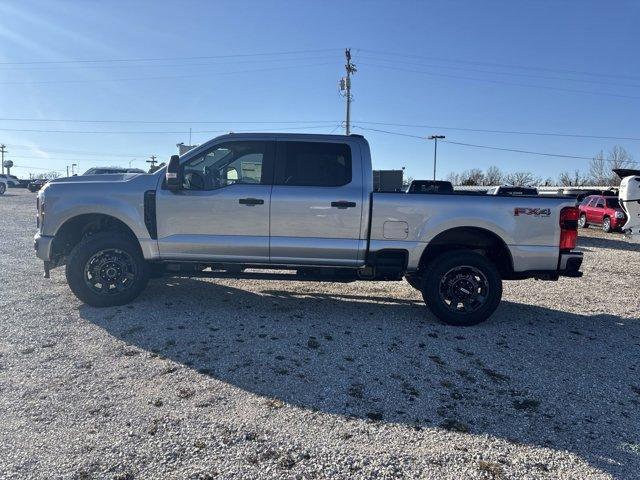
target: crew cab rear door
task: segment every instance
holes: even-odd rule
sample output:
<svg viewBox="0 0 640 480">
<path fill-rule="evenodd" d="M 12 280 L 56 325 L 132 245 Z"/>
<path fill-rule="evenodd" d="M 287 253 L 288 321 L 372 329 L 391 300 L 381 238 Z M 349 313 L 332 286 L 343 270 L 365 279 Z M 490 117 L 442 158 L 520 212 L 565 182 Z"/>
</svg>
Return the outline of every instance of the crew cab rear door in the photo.
<svg viewBox="0 0 640 480">
<path fill-rule="evenodd" d="M 225 262 L 269 263 L 269 212 L 273 173 L 273 161 L 275 150 L 275 140 L 227 140 L 187 157 L 181 164 L 182 189 L 174 192 L 159 187 L 156 198 L 158 243 L 161 259 L 202 260 Z"/>
<path fill-rule="evenodd" d="M 361 231 L 364 197 L 361 154 L 358 143 L 349 141 L 341 142 L 317 140 L 309 141 L 279 139 L 277 143 L 275 177 L 271 200 L 270 260 L 272 264 L 355 266 L 362 265 L 366 246 L 366 232 Z"/>
</svg>

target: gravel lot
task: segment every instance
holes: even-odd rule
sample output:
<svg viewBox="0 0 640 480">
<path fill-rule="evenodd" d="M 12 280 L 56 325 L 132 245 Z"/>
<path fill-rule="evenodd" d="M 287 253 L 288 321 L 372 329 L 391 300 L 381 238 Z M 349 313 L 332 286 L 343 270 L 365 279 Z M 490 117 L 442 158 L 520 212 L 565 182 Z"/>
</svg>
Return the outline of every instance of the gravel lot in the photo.
<svg viewBox="0 0 640 480">
<path fill-rule="evenodd" d="M 126 307 L 96 309 L 82 305 L 67 288 L 63 269 L 54 269 L 50 280 L 42 279 L 42 266 L 33 253 L 35 194 L 12 189 L 0 199 L 0 478 L 452 478 L 637 478 L 640 466 L 640 247 L 593 229 L 581 232 L 580 245 L 585 252 L 584 277 L 578 280 L 506 282 L 503 304 L 487 323 L 469 329 L 442 326 L 427 311 L 417 293 L 404 282 L 335 284 L 248 280 L 154 279 L 140 298 Z"/>
</svg>

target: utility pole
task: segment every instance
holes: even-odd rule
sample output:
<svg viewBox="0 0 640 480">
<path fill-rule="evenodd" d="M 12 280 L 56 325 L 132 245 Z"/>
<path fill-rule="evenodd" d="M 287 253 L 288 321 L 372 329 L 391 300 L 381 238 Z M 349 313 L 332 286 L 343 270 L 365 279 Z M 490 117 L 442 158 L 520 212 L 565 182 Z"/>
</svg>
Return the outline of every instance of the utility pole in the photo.
<svg viewBox="0 0 640 480">
<path fill-rule="evenodd" d="M 430 140 L 434 140 L 434 151 L 433 172 L 433 179 L 435 182 L 436 178 L 436 174 L 437 156 L 437 147 L 438 139 L 443 139 L 447 138 L 443 135 L 432 135 L 427 138 Z"/>
<path fill-rule="evenodd" d="M 0 144 L 1 160 L 1 166 L 2 164 L 1 171 L 3 175 L 4 173 L 4 154 L 7 153 L 6 149 L 6 145 L 2 144 Z"/>
<path fill-rule="evenodd" d="M 69 177 L 69 167 L 67 164 L 66 169 L 66 176 Z"/>
<path fill-rule="evenodd" d="M 147 160 L 146 163 L 150 163 L 151 165 L 150 169 L 152 172 L 155 171 L 156 158 L 158 158 L 154 155 L 152 155 L 151 157 L 150 155 L 150 160 Z"/>
<path fill-rule="evenodd" d="M 351 103 L 353 99 L 351 92 L 351 75 L 357 72 L 356 66 L 351 61 L 351 56 L 350 47 L 345 50 L 346 63 L 345 66 L 346 72 L 346 76 L 341 79 L 340 86 L 341 91 L 345 92 L 346 104 L 346 114 L 345 131 L 346 135 L 349 135 L 351 131 Z"/>
</svg>

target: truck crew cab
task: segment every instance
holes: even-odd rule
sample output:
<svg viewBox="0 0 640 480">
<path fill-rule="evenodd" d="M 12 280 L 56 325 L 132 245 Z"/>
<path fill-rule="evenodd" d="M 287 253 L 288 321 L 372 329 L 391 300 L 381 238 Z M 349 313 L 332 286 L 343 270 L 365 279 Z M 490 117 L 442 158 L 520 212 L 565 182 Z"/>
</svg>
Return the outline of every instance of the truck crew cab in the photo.
<svg viewBox="0 0 640 480">
<path fill-rule="evenodd" d="M 575 251 L 578 214 L 574 198 L 509 197 L 457 194 L 417 195 L 373 192 L 372 165 L 368 142 L 361 136 L 245 133 L 220 136 L 170 161 L 168 166 L 152 174 L 97 175 L 57 179 L 48 183 L 38 194 L 38 232 L 34 239 L 38 257 L 45 261 L 45 271 L 65 264 L 68 283 L 75 295 L 87 304 L 106 307 L 130 302 L 144 289 L 150 276 L 167 275 L 214 276 L 219 269 L 236 272 L 246 269 L 295 270 L 299 274 L 286 277 L 332 281 L 405 279 L 421 293 L 429 309 L 444 322 L 455 325 L 472 325 L 487 319 L 501 302 L 502 280 L 533 278 L 557 280 L 559 276 L 578 277 L 583 254 Z"/>
</svg>

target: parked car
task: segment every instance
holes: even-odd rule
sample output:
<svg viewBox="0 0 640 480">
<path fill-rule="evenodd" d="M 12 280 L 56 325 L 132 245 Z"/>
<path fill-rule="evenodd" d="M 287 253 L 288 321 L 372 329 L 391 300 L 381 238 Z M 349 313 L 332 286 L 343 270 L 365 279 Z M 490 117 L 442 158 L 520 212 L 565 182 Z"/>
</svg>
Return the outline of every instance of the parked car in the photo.
<svg viewBox="0 0 640 480">
<path fill-rule="evenodd" d="M 0 179 L 3 179 L 6 183 L 8 188 L 15 188 L 20 186 L 20 183 L 18 178 L 12 175 L 2 174 L 0 174 Z"/>
<path fill-rule="evenodd" d="M 83 173 L 83 176 L 90 175 L 114 174 L 129 173 L 146 173 L 144 170 L 136 168 L 131 168 L 109 167 L 95 167 L 90 169 Z"/>
<path fill-rule="evenodd" d="M 36 192 L 40 190 L 49 180 L 45 179 L 35 179 L 29 183 L 27 187 L 30 192 Z"/>
<path fill-rule="evenodd" d="M 490 188 L 486 193 L 488 195 L 503 195 L 514 196 L 533 195 L 538 196 L 538 190 L 534 187 L 515 186 L 507 185 Z"/>
<path fill-rule="evenodd" d="M 560 276 L 579 277 L 583 253 L 575 252 L 578 212 L 574 198 L 507 197 L 479 195 L 411 195 L 403 192 L 391 193 L 373 192 L 372 164 L 368 142 L 362 136 L 256 133 L 245 133 L 220 136 L 180 156 L 174 155 L 167 166 L 152 174 L 110 177 L 82 176 L 52 180 L 37 194 L 38 230 L 34 239 L 37 256 L 44 261 L 45 277 L 51 268 L 66 264 L 67 282 L 77 298 L 90 305 L 104 307 L 128 303 L 140 294 L 151 275 L 213 276 L 219 266 L 297 270 L 298 276 L 324 281 L 399 280 L 403 278 L 420 291 L 429 309 L 441 320 L 452 325 L 474 325 L 488 318 L 500 303 L 503 281 L 530 278 L 557 280 Z M 297 275 L 281 275 L 277 278 L 297 279 Z M 239 272 L 224 275 L 253 275 Z"/>
<path fill-rule="evenodd" d="M 442 193 L 453 193 L 454 191 L 452 183 L 448 181 L 422 180 L 413 180 L 410 184 L 407 190 L 407 193 L 415 194 Z"/>
<path fill-rule="evenodd" d="M 612 196 L 596 195 L 592 195 L 585 198 L 579 206 L 580 214 L 578 223 L 581 228 L 586 228 L 591 224 L 596 224 L 601 226 L 603 231 L 610 232 L 617 229 L 621 229 L 626 222 L 627 217 L 620 205 L 618 197 Z"/>
<path fill-rule="evenodd" d="M 0 177 L 0 195 L 3 195 L 6 191 L 8 188 L 8 182 L 6 178 L 4 178 Z"/>
</svg>

